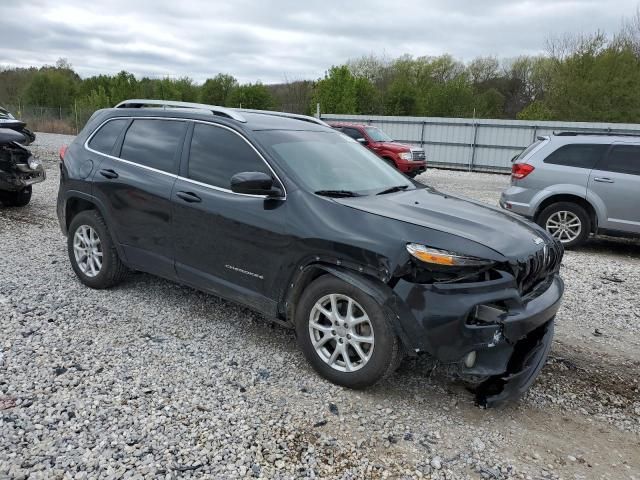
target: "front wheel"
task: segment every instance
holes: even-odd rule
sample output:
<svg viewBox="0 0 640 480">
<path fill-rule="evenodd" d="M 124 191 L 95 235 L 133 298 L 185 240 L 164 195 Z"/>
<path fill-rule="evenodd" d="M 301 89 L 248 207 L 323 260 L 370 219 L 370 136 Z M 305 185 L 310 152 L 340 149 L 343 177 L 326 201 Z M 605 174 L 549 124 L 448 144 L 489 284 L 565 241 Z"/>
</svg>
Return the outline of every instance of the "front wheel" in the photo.
<svg viewBox="0 0 640 480">
<path fill-rule="evenodd" d="M 591 222 L 588 214 L 583 207 L 575 203 L 569 202 L 558 202 L 547 207 L 538 215 L 537 223 L 544 228 L 555 238 L 562 243 L 565 248 L 570 248 L 575 247 L 583 243 L 588 237 L 591 227 Z"/>
<path fill-rule="evenodd" d="M 399 341 L 385 317 L 382 307 L 371 297 L 352 285 L 329 275 L 324 275 L 310 284 L 303 293 L 296 309 L 296 334 L 299 345 L 307 359 L 318 373 L 335 384 L 356 389 L 366 388 L 394 371 L 402 358 Z"/>
<path fill-rule="evenodd" d="M 19 191 L 6 192 L 2 192 L 0 199 L 5 205 L 15 207 L 22 207 L 26 206 L 30 202 L 32 194 L 32 186 L 28 186 Z"/>
</svg>

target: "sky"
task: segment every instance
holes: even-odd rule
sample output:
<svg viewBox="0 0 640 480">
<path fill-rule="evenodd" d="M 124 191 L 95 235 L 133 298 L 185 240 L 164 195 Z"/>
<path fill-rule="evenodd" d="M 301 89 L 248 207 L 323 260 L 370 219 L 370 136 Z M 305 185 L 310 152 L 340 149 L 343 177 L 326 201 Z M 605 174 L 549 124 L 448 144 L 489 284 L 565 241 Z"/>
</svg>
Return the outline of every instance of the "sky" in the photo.
<svg viewBox="0 0 640 480">
<path fill-rule="evenodd" d="M 611 34 L 619 30 L 624 18 L 633 17 L 638 7 L 638 0 L 335 0 L 99 0 L 0 0 L 0 67 L 52 65 L 61 57 L 66 58 L 82 77 L 127 70 L 139 77 L 187 76 L 199 82 L 220 73 L 229 73 L 242 82 L 280 83 L 286 81 L 321 78 L 328 68 L 367 54 L 393 58 L 406 53 L 415 56 L 450 54 L 465 62 L 479 56 L 493 56 L 506 59 L 525 54 L 539 54 L 545 51 L 546 39 L 571 34 L 593 33 L 598 30 Z"/>
</svg>

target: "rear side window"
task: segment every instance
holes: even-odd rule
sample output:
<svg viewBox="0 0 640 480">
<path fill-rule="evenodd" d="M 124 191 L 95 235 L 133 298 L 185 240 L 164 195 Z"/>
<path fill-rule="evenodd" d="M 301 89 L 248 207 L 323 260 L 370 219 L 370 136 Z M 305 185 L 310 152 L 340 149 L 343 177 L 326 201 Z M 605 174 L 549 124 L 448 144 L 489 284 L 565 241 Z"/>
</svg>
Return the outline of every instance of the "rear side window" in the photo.
<svg viewBox="0 0 640 480">
<path fill-rule="evenodd" d="M 364 138 L 364 135 L 358 130 L 354 128 L 344 128 L 343 127 L 342 132 L 353 139 Z"/>
<path fill-rule="evenodd" d="M 560 147 L 549 155 L 544 161 L 544 163 L 589 169 L 593 169 L 600 158 L 601 158 L 609 147 L 609 145 L 603 144 L 571 144 Z"/>
<path fill-rule="evenodd" d="M 232 176 L 241 172 L 261 172 L 272 175 L 266 164 L 246 141 L 238 135 L 222 127 L 197 123 L 194 128 L 190 151 L 188 170 L 188 178 L 225 189 L 230 189 L 230 181 Z"/>
<path fill-rule="evenodd" d="M 145 166 L 168 172 L 175 172 L 175 156 L 178 148 L 181 144 L 186 127 L 186 122 L 154 119 L 135 119 L 127 131 L 123 143 L 120 158 Z"/>
<path fill-rule="evenodd" d="M 102 126 L 93 136 L 89 142 L 88 146 L 92 149 L 104 154 L 111 154 L 116 141 L 128 121 L 127 119 L 118 119 L 109 121 Z"/>
<path fill-rule="evenodd" d="M 603 159 L 598 165 L 598 169 L 613 172 L 636 175 L 640 175 L 640 146 L 628 145 L 614 145 L 606 159 Z"/>
</svg>

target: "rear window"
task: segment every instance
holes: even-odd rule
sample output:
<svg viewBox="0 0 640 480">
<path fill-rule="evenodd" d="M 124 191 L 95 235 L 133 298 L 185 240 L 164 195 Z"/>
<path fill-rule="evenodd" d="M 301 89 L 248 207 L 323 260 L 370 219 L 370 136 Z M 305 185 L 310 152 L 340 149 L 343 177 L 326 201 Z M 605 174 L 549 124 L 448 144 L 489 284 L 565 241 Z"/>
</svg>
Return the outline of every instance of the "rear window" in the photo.
<svg viewBox="0 0 640 480">
<path fill-rule="evenodd" d="M 120 158 L 145 166 L 168 172 L 175 172 L 175 156 L 178 148 L 182 141 L 186 127 L 186 122 L 154 119 L 135 119 L 128 129 L 124 139 Z"/>
<path fill-rule="evenodd" d="M 603 144 L 569 144 L 561 147 L 554 151 L 544 160 L 544 163 L 580 168 L 590 169 L 594 168 L 599 159 L 601 158 L 609 147 L 609 145 Z"/>
<path fill-rule="evenodd" d="M 513 159 L 513 161 L 522 159 L 528 155 L 530 153 L 538 146 L 544 141 L 542 140 L 536 140 L 535 142 L 530 145 L 523 151 Z"/>
<path fill-rule="evenodd" d="M 613 172 L 636 175 L 640 175 L 640 147 L 632 145 L 615 145 L 611 150 L 607 158 L 602 160 L 598 166 L 598 169 Z"/>
<path fill-rule="evenodd" d="M 105 154 L 111 154 L 116 141 L 128 121 L 127 119 L 118 119 L 116 120 L 112 120 L 104 124 L 93 136 L 89 142 L 88 146 L 92 149 Z"/>
</svg>

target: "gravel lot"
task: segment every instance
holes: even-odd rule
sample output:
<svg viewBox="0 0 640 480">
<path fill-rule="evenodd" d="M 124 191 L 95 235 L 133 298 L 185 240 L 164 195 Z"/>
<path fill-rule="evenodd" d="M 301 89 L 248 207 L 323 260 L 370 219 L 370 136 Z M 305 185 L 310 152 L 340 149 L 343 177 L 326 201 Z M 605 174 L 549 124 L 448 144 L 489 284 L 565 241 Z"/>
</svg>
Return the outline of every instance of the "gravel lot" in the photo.
<svg viewBox="0 0 640 480">
<path fill-rule="evenodd" d="M 110 291 L 93 291 L 79 284 L 70 268 L 54 211 L 58 182 L 57 149 L 73 137 L 41 133 L 32 149 L 46 160 L 48 181 L 35 187 L 32 203 L 24 209 L 0 209 L 0 478 L 424 478 L 445 479 L 487 478 L 640 479 L 640 242 L 606 239 L 592 241 L 581 250 L 567 253 L 562 269 L 567 288 L 564 305 L 558 315 L 553 355 L 538 382 L 521 402 L 502 410 L 482 410 L 474 406 L 471 395 L 424 360 L 406 361 L 392 378 L 362 393 L 335 386 L 316 376 L 296 348 L 292 332 L 272 325 L 249 310 L 176 284 L 142 274 L 131 274 L 125 283 Z M 508 176 L 431 170 L 418 179 L 448 191 L 495 204 Z"/>
</svg>

